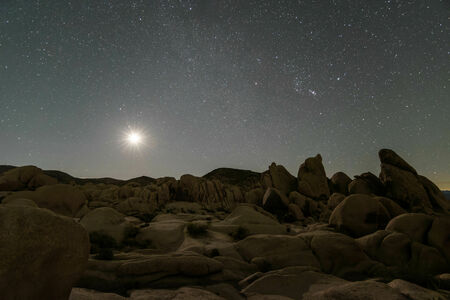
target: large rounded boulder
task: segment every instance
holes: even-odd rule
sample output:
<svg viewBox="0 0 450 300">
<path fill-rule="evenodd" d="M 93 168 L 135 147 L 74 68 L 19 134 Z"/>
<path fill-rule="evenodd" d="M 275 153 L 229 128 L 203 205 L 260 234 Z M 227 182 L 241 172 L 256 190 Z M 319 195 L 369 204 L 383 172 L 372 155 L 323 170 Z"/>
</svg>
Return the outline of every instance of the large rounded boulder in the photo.
<svg viewBox="0 0 450 300">
<path fill-rule="evenodd" d="M 348 234 L 354 237 L 359 237 L 376 231 L 379 229 L 383 229 L 389 221 L 390 217 L 389 213 L 385 207 L 376 199 L 367 195 L 361 194 L 355 194 L 347 197 L 334 209 L 329 219 L 329 224 L 335 227 L 340 231 Z"/>
<path fill-rule="evenodd" d="M 348 185 L 352 182 L 351 178 L 344 173 L 342 172 L 337 172 L 331 177 L 330 182 L 330 187 L 333 193 L 337 193 L 344 194 L 344 195 L 348 194 Z"/>
<path fill-rule="evenodd" d="M 89 253 L 89 241 L 87 233 L 82 227 L 69 218 L 55 214 L 48 210 L 29 206 L 23 206 L 16 203 L 16 205 L 0 205 L 0 291 L 2 299 L 41 299 L 54 300 L 67 299 L 72 287 L 84 271 L 87 265 Z"/>
<path fill-rule="evenodd" d="M 8 197 L 3 201 L 9 201 L 12 199 L 20 198 L 31 199 L 40 207 L 49 209 L 56 213 L 71 217 L 75 217 L 80 210 L 86 205 L 87 201 L 84 193 L 78 188 L 74 186 L 66 184 L 57 184 L 53 185 L 49 185 L 38 188 L 36 191 L 23 191 L 15 193 Z"/>
<path fill-rule="evenodd" d="M 113 238 L 119 244 L 124 240 L 126 230 L 130 227 L 129 221 L 127 222 L 124 215 L 109 207 L 103 207 L 92 210 L 81 219 L 80 223 L 89 233 L 98 232 L 109 236 Z"/>
<path fill-rule="evenodd" d="M 431 227 L 433 221 L 433 217 L 425 214 L 419 213 L 405 213 L 394 218 L 387 224 L 386 229 L 388 231 L 392 231 L 399 232 L 403 233 L 407 235 L 413 240 L 420 243 L 425 243 L 426 241 L 427 233 Z"/>
<path fill-rule="evenodd" d="M 427 235 L 427 240 L 429 245 L 434 247 L 438 249 L 445 257 L 450 265 L 450 216 L 441 216 L 435 218 Z"/>
<path fill-rule="evenodd" d="M 39 187 L 46 185 L 56 184 L 57 180 L 54 178 L 44 174 L 42 170 L 34 166 L 25 166 L 12 169 L 1 174 L 0 179 L 0 191 L 13 191 L 24 190 L 28 189 L 33 190 Z"/>
</svg>

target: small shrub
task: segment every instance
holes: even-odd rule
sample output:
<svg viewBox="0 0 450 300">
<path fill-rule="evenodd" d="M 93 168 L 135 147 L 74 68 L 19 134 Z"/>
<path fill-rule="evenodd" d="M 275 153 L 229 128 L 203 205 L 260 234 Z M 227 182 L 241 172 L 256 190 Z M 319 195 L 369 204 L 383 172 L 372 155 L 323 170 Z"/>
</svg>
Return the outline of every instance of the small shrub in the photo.
<svg viewBox="0 0 450 300">
<path fill-rule="evenodd" d="M 187 231 L 189 235 L 193 237 L 202 236 L 207 234 L 207 230 L 208 226 L 206 224 L 192 223 L 192 222 L 187 225 Z"/>
<path fill-rule="evenodd" d="M 139 232 L 139 228 L 132 226 L 130 226 L 125 228 L 124 235 L 124 239 L 123 239 L 121 247 L 124 248 L 128 247 L 133 248 L 139 248 L 143 249 L 147 248 L 151 245 L 151 241 L 147 240 L 139 241 L 136 240 L 136 236 L 137 236 Z"/>
<path fill-rule="evenodd" d="M 243 226 L 239 226 L 236 230 L 229 234 L 236 241 L 242 240 L 243 239 L 249 235 L 249 231 L 244 227 Z"/>
<path fill-rule="evenodd" d="M 114 256 L 113 251 L 111 248 L 101 248 L 98 253 L 94 258 L 96 259 L 103 260 L 113 260 Z"/>
<path fill-rule="evenodd" d="M 261 272 L 265 272 L 264 273 L 269 271 L 272 270 L 272 264 L 269 262 L 265 260 L 264 261 L 263 260 L 259 266 L 258 266 Z"/>
<path fill-rule="evenodd" d="M 211 257 L 221 256 L 220 255 L 220 254 L 217 248 L 213 248 L 215 249 L 212 249 L 211 253 Z"/>
<path fill-rule="evenodd" d="M 141 214 L 137 216 L 138 218 L 144 222 L 148 223 L 151 222 L 156 215 L 154 212 L 154 214 L 144 213 L 145 214 Z"/>
<path fill-rule="evenodd" d="M 91 246 L 91 253 L 97 253 L 102 249 L 110 248 L 109 249 L 117 248 L 117 244 L 114 238 L 108 235 L 101 232 L 91 232 L 89 235 L 90 242 Z"/>
</svg>

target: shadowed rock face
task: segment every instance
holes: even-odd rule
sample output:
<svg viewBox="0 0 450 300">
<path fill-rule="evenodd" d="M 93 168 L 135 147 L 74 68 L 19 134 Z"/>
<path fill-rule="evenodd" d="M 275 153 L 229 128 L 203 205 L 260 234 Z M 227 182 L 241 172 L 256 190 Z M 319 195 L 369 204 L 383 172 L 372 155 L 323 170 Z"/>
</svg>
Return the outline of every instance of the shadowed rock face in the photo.
<svg viewBox="0 0 450 300">
<path fill-rule="evenodd" d="M 403 170 L 415 174 L 413 175 L 417 175 L 417 171 L 411 166 L 402 158 L 396 153 L 392 150 L 388 149 L 381 149 L 379 152 L 379 157 L 382 164 L 388 164 L 396 167 Z"/>
<path fill-rule="evenodd" d="M 325 170 L 322 163 L 322 158 L 320 154 L 313 157 L 306 159 L 304 163 L 300 167 L 298 173 L 298 181 L 299 183 L 298 188 L 299 192 L 305 195 L 314 199 L 328 199 L 330 193 L 328 185 L 328 180 L 325 173 Z"/>
<path fill-rule="evenodd" d="M 429 213 L 435 210 L 450 213 L 450 205 L 436 186 L 430 181 L 424 177 L 417 174 L 416 170 L 412 167 L 392 150 L 382 149 L 379 153 L 381 164 L 381 169 L 380 178 L 386 190 L 386 196 L 394 200 L 404 208 L 415 211 L 420 211 Z"/>
<path fill-rule="evenodd" d="M 48 210 L 34 207 L 18 205 L 0 205 L 0 287 L 2 299 L 45 299 L 54 300 L 67 299 L 73 286 L 86 268 L 89 252 L 89 242 L 87 232 L 78 224 L 71 219 L 57 215 Z"/>
<path fill-rule="evenodd" d="M 331 177 L 330 182 L 330 187 L 332 191 L 332 193 L 338 193 L 346 195 L 348 194 L 348 186 L 352 180 L 351 179 L 351 178 L 344 173 L 342 172 L 337 172 Z"/>
<path fill-rule="evenodd" d="M 329 223 L 334 226 L 339 230 L 347 233 L 355 237 L 359 237 L 374 232 L 379 229 L 383 229 L 389 221 L 390 217 L 388 210 L 384 207 L 382 203 L 375 198 L 362 194 L 354 194 L 356 195 L 351 195 L 344 199 L 334 210 L 329 219 Z"/>
</svg>

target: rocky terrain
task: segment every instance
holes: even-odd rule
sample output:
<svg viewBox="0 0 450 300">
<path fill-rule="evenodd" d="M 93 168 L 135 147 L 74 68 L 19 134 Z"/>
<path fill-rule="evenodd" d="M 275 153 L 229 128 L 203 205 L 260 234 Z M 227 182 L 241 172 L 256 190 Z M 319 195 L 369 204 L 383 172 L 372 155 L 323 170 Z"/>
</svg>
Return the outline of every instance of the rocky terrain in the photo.
<svg viewBox="0 0 450 300">
<path fill-rule="evenodd" d="M 111 179 L 80 179 L 58 171 L 45 171 L 33 166 L 18 167 L 0 166 L 0 299 L 68 299 L 72 300 L 117 299 L 336 299 L 450 299 L 450 202 L 439 189 L 392 150 L 382 149 L 379 153 L 381 168 L 380 174 L 364 173 L 351 178 L 341 171 L 327 178 L 320 154 L 305 160 L 294 177 L 283 166 L 272 163 L 264 173 L 224 168 L 215 170 L 202 177 L 184 175 L 179 179 L 141 177 L 126 181 Z"/>
</svg>

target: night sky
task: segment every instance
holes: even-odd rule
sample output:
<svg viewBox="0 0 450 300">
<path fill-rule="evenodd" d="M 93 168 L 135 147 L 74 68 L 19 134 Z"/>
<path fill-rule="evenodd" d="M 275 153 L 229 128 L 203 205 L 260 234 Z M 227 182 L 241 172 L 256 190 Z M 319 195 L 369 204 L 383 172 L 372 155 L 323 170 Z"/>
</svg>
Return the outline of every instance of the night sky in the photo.
<svg viewBox="0 0 450 300">
<path fill-rule="evenodd" d="M 328 176 L 342 170 L 351 176 L 368 171 L 379 174 L 379 162 L 377 153 L 380 148 L 391 148 L 442 188 L 450 188 L 450 42 L 449 1 L 293 1 L 232 0 L 174 1 L 0 0 L 0 164 L 36 165 L 44 169 L 58 169 L 80 177 L 178 176 L 188 173 L 200 176 L 218 167 L 230 167 L 264 171 L 272 161 L 282 164 L 295 175 L 305 158 L 321 152 Z M 124 133 L 131 130 L 143 132 L 145 141 L 138 147 L 130 147 L 124 144 Z"/>
</svg>

